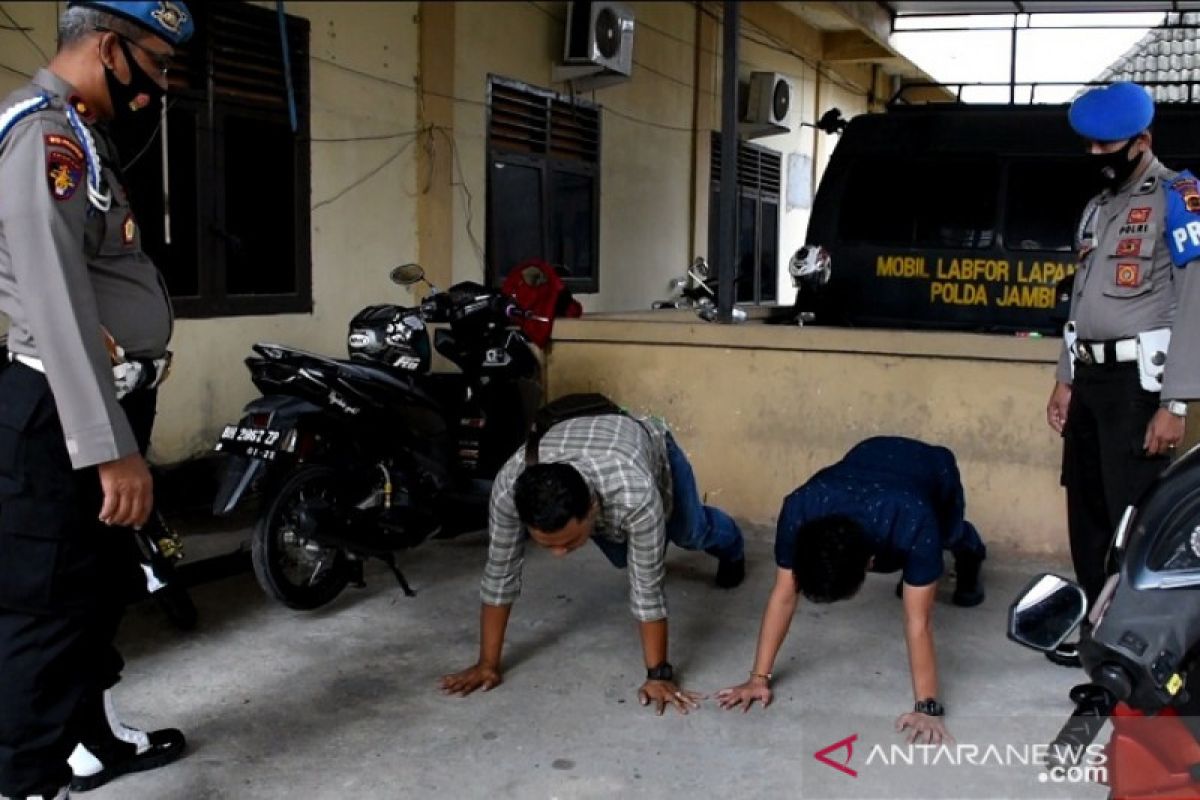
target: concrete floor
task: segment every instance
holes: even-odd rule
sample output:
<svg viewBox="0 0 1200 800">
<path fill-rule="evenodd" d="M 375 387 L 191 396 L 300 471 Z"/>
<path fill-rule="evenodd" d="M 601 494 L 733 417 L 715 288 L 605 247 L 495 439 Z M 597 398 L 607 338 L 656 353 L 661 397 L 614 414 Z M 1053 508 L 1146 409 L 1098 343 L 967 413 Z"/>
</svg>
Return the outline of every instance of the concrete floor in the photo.
<svg viewBox="0 0 1200 800">
<path fill-rule="evenodd" d="M 419 596 L 405 599 L 385 570 L 370 568 L 366 590 L 351 590 L 320 612 L 296 613 L 267 600 L 248 574 L 195 588 L 202 621 L 197 632 L 175 633 L 152 604 L 132 609 L 119 637 L 129 665 L 117 699 L 127 721 L 143 727 L 178 726 L 189 735 L 189 755 L 165 769 L 125 777 L 86 795 L 91 800 L 151 798 L 698 798 L 1105 797 L 1099 786 L 1040 783 L 1036 767 L 964 764 L 962 752 L 925 766 L 883 765 L 886 748 L 904 743 L 891 729 L 893 719 L 912 705 L 893 576 L 871 576 L 857 599 L 831 607 L 801 606 L 776 668 L 776 701 L 767 711 L 722 712 L 710 701 L 689 716 L 658 717 L 635 702 L 643 671 L 635 625 L 626 608 L 626 579 L 590 547 L 559 561 L 534 547 L 526 567 L 525 594 L 514 609 L 505 655 L 505 683 L 488 694 L 446 698 L 435 689 L 439 675 L 471 665 L 477 652 L 478 577 L 486 551 L 482 535 L 432 543 L 407 555 L 404 568 Z M 1060 668 L 1004 639 L 1006 609 L 1027 578 L 1047 565 L 992 561 L 985 568 L 989 599 L 976 610 L 939 603 L 936 618 L 944 699 L 957 744 L 1023 748 L 1050 740 L 1071 708 L 1065 693 L 1083 674 Z M 711 586 L 713 563 L 706 555 L 669 552 L 672 658 L 686 688 L 710 692 L 742 680 L 749 669 L 761 610 L 774 570 L 768 543 L 750 543 L 748 583 L 729 593 Z M 854 734 L 853 777 L 815 761 L 814 752 Z"/>
</svg>

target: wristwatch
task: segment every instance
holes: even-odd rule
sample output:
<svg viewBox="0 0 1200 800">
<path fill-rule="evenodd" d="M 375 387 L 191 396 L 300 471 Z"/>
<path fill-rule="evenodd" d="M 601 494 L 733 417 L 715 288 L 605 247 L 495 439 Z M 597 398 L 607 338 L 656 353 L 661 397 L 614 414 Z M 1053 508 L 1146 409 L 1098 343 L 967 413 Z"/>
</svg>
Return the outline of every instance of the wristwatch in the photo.
<svg viewBox="0 0 1200 800">
<path fill-rule="evenodd" d="M 1186 417 L 1188 408 L 1187 403 L 1176 400 L 1169 400 L 1161 402 L 1161 407 L 1166 410 L 1172 415 L 1180 417 Z"/>
<path fill-rule="evenodd" d="M 656 666 L 647 669 L 647 680 L 660 681 L 672 681 L 674 677 L 672 665 L 668 661 L 664 661 Z"/>
<path fill-rule="evenodd" d="M 939 717 L 944 716 L 945 712 L 944 706 L 934 698 L 928 698 L 916 702 L 914 708 L 915 712 L 934 717 Z"/>
</svg>

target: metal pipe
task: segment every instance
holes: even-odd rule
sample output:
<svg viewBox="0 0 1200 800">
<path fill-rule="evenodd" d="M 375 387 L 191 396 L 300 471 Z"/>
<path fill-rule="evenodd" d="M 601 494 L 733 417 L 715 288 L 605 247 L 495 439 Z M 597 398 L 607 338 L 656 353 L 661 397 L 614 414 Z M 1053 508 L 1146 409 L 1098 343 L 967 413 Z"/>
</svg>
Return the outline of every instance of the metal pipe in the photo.
<svg viewBox="0 0 1200 800">
<path fill-rule="evenodd" d="M 737 266 L 737 179 L 738 167 L 737 148 L 738 100 L 738 58 L 740 10 L 740 0 L 724 0 L 723 21 L 721 151 L 721 172 L 717 245 L 718 293 L 718 322 L 731 323 L 734 300 L 734 283 Z"/>
</svg>

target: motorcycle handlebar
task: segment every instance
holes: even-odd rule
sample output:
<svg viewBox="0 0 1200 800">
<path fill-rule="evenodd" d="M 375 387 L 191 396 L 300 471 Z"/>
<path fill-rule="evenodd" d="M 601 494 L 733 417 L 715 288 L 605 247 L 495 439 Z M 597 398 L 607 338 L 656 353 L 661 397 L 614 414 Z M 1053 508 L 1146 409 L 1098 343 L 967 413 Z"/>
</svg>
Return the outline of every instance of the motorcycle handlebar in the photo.
<svg viewBox="0 0 1200 800">
<path fill-rule="evenodd" d="M 1076 700 L 1076 708 L 1049 746 L 1049 766 L 1074 766 L 1082 757 L 1087 747 L 1094 741 L 1118 702 L 1117 696 L 1107 688 L 1093 684 L 1085 684 L 1073 690 L 1072 695 Z"/>
</svg>

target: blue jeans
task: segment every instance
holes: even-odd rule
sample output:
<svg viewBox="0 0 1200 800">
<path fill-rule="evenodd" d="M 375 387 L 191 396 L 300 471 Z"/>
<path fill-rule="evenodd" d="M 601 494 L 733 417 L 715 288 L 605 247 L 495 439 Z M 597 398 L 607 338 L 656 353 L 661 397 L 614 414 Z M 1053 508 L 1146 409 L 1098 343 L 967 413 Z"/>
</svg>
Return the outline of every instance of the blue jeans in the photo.
<svg viewBox="0 0 1200 800">
<path fill-rule="evenodd" d="M 666 522 L 667 540 L 684 549 L 701 550 L 723 561 L 743 559 L 743 537 L 735 521 L 722 510 L 702 503 L 692 468 L 684 453 L 669 433 L 665 437 L 673 490 L 673 510 Z M 627 567 L 627 543 L 614 541 L 594 535 L 592 540 L 615 567 L 623 568 Z"/>
</svg>

